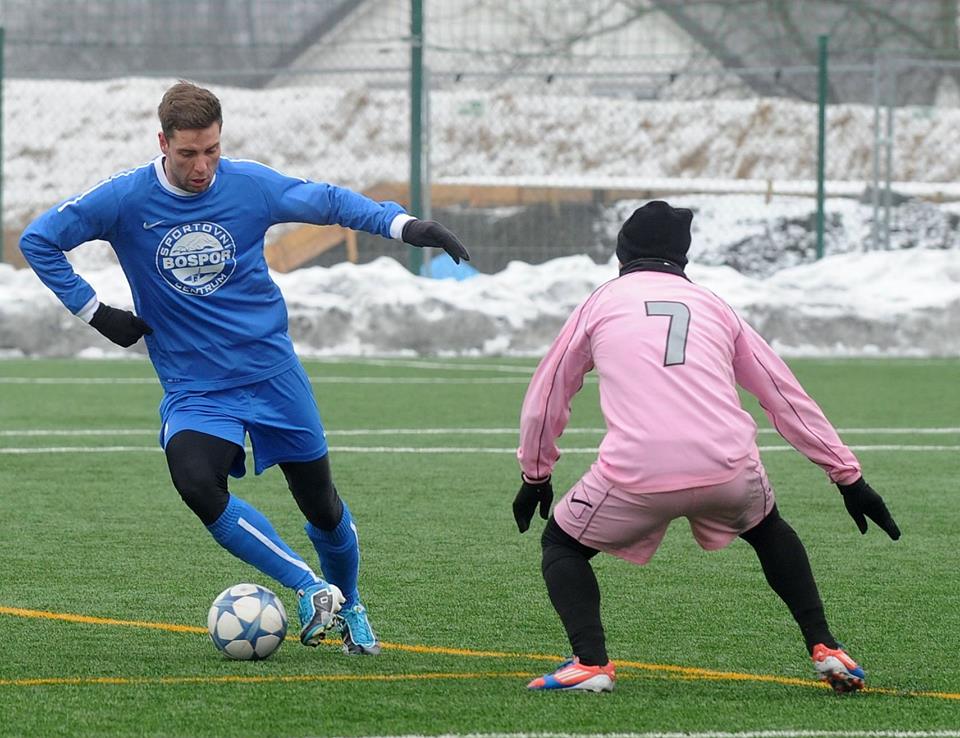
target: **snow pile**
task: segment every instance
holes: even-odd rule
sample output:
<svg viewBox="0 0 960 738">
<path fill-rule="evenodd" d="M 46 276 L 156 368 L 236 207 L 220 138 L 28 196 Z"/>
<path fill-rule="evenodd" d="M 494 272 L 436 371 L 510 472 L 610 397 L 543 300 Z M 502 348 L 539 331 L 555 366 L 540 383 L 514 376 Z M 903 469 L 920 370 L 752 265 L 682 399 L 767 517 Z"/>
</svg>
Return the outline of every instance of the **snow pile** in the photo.
<svg viewBox="0 0 960 738">
<path fill-rule="evenodd" d="M 529 96 L 454 89 L 431 94 L 431 174 L 435 181 L 459 177 L 548 177 L 556 184 L 582 177 L 815 180 L 817 106 L 786 100 L 637 101 L 599 97 Z M 11 79 L 4 83 L 4 130 L 5 222 L 8 228 L 24 225 L 39 212 L 115 172 L 146 162 L 158 152 L 156 104 L 173 79 L 129 79 L 86 82 Z M 289 173 L 363 190 L 381 181 L 405 182 L 409 175 L 409 131 L 407 91 L 401 83 L 394 89 L 294 86 L 261 90 L 216 87 L 224 108 L 223 148 L 226 155 L 256 159 Z M 960 125 L 960 110 L 951 107 L 895 110 L 894 180 L 951 183 L 960 180 L 960 149 L 942 145 Z M 828 109 L 827 180 L 872 181 L 874 109 L 869 106 L 836 106 Z"/>
<path fill-rule="evenodd" d="M 291 335 L 301 355 L 463 355 L 540 354 L 555 336 L 572 309 L 596 287 L 616 275 L 616 263 L 596 264 L 587 256 L 571 256 L 534 266 L 515 261 L 498 274 L 477 276 L 463 282 L 415 277 L 396 261 L 385 257 L 365 265 L 342 264 L 331 268 L 316 267 L 273 276 L 288 302 Z M 720 294 L 785 355 L 960 355 L 960 250 L 925 249 L 834 255 L 811 264 L 782 269 L 768 278 L 752 278 L 727 267 L 693 263 L 687 268 L 690 278 Z M 0 352 L 6 355 L 64 356 L 119 351 L 82 322 L 68 313 L 31 272 L 0 265 Z M 83 274 L 106 303 L 129 308 L 133 304 L 120 268 L 109 266 Z"/>
<path fill-rule="evenodd" d="M 895 208 L 890 251 L 862 253 L 872 241 L 872 199 L 827 199 L 826 258 L 814 262 L 813 199 L 748 195 L 682 195 L 669 200 L 696 210 L 690 277 L 721 294 L 783 352 L 797 354 L 960 355 L 960 250 L 955 248 L 959 206 L 907 201 Z M 581 183 L 586 178 L 682 178 L 686 181 L 812 180 L 815 170 L 816 106 L 779 100 L 677 102 L 509 95 L 453 89 L 431 96 L 431 171 L 433 178 L 546 178 L 555 186 Z M 601 254 L 599 264 L 586 255 L 564 257 L 536 266 L 513 261 L 502 271 L 459 282 L 414 278 L 396 261 L 384 257 L 360 266 L 347 264 L 274 275 L 288 300 L 291 334 L 303 355 L 540 353 L 553 338 L 572 308 L 599 284 L 616 275 L 615 263 L 604 261 L 620 225 L 637 202 L 623 201 L 600 212 L 590 227 L 596 242 L 583 244 L 583 253 Z M 172 80 L 130 79 L 92 82 L 5 81 L 4 217 L 7 229 L 18 229 L 47 207 L 115 172 L 148 161 L 157 154 L 156 104 Z M 383 181 L 407 180 L 408 130 L 406 89 L 342 89 L 306 86 L 258 90 L 217 88 L 225 109 L 223 142 L 226 155 L 257 159 L 288 173 L 362 189 Z M 31 272 L 0 264 L 0 354 L 58 356 L 120 351 L 64 310 Z M 919 144 L 946 140 L 960 124 L 960 110 L 936 108 L 895 111 L 895 178 L 948 183 L 960 180 L 960 148 Z M 828 179 L 849 181 L 854 194 L 872 177 L 873 108 L 840 105 L 828 111 Z M 71 251 L 70 259 L 106 303 L 131 307 L 129 289 L 109 251 L 102 243 Z"/>
</svg>

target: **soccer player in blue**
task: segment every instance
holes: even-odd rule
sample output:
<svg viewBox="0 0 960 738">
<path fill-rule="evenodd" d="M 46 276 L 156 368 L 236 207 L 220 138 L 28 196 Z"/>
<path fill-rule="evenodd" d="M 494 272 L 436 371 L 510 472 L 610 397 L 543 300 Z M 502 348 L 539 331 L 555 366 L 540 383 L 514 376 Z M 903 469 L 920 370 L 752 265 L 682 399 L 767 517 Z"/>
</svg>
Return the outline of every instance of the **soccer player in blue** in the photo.
<svg viewBox="0 0 960 738">
<path fill-rule="evenodd" d="M 174 487 L 222 547 L 297 593 L 302 643 L 315 647 L 330 629 L 339 628 L 347 654 L 379 654 L 380 646 L 358 593 L 359 548 L 355 523 L 332 481 L 325 435 L 311 386 L 288 335 L 286 307 L 280 291 L 270 277 L 264 255 L 264 234 L 271 225 L 287 222 L 335 224 L 403 241 L 413 246 L 442 248 L 457 262 L 470 257 L 458 238 L 441 224 L 411 217 L 395 202 L 378 203 L 347 189 L 284 175 L 255 161 L 221 158 L 222 105 L 211 91 L 181 80 L 166 91 L 158 107 L 160 156 L 147 164 L 116 174 L 40 215 L 22 235 L 21 250 L 35 272 L 68 309 L 119 346 L 128 347 L 143 338 L 165 393 L 160 406 L 161 439 Z M 256 474 L 278 464 L 306 521 L 305 530 L 318 555 L 323 579 L 283 541 L 260 511 L 228 491 L 227 479 L 245 474 L 245 435 L 254 448 Z M 102 304 L 90 285 L 76 273 L 63 253 L 93 239 L 110 242 L 132 290 L 135 313 Z"/>
</svg>

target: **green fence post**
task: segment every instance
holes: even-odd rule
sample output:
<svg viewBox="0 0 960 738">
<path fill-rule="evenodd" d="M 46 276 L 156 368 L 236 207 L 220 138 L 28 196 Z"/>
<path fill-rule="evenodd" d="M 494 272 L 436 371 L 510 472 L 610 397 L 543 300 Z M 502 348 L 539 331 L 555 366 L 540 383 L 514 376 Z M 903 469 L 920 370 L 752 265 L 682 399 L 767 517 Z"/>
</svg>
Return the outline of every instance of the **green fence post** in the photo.
<svg viewBox="0 0 960 738">
<path fill-rule="evenodd" d="M 817 164 L 817 199 L 816 222 L 816 258 L 821 259 L 824 254 L 824 229 L 825 223 L 824 200 L 826 121 L 826 111 L 828 88 L 828 76 L 827 72 L 828 56 L 828 35 L 819 35 L 818 40 L 818 141 Z"/>
<path fill-rule="evenodd" d="M 411 30 L 410 137 L 410 173 L 409 190 L 410 194 L 409 213 L 418 217 L 422 215 L 422 134 L 423 92 L 423 13 L 422 0 L 411 0 Z M 411 246 L 408 250 L 408 267 L 412 273 L 419 274 L 422 265 L 423 255 L 421 249 Z"/>
<path fill-rule="evenodd" d="M 5 49 L 5 28 L 0 25 L 0 264 L 5 260 L 4 239 L 3 196 L 4 180 L 3 171 L 3 88 L 5 77 L 4 55 Z"/>
</svg>

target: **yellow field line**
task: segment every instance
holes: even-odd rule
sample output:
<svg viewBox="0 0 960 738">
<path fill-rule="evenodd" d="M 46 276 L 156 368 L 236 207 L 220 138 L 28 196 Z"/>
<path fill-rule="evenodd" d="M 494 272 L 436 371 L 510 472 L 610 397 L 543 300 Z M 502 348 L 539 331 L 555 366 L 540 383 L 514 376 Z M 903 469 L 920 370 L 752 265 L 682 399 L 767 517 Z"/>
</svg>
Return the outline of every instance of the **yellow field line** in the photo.
<svg viewBox="0 0 960 738">
<path fill-rule="evenodd" d="M 308 682 L 382 682 L 493 678 L 507 677 L 528 679 L 535 675 L 527 672 L 433 672 L 429 673 L 397 674 L 393 675 L 383 674 L 279 675 L 253 676 L 232 675 L 224 676 L 144 677 L 95 677 L 0 679 L 0 686 L 67 686 L 110 685 L 119 686 L 142 685 L 221 684 L 303 683 Z"/>
<path fill-rule="evenodd" d="M 46 611 L 0 606 L 0 614 L 20 617 L 46 619 L 88 624 L 128 626 L 175 632 L 200 633 L 207 633 L 207 628 L 194 626 L 131 620 L 125 620 Z"/>
<path fill-rule="evenodd" d="M 170 684 L 198 682 L 239 681 L 265 682 L 270 681 L 309 681 L 313 680 L 346 681 L 352 680 L 385 681 L 424 678 L 437 679 L 445 675 L 332 675 L 248 677 L 178 677 L 149 679 L 97 678 L 0 680 L 0 686 L 46 684 L 132 684 L 147 683 Z M 827 689 L 827 684 L 809 679 L 713 670 L 704 668 L 621 660 L 616 660 L 617 668 L 669 674 L 677 678 L 691 680 L 742 681 Z M 64 621 L 77 623 L 134 627 L 183 633 L 207 634 L 206 627 L 100 617 L 0 606 L 0 615 Z M 546 654 L 475 650 L 471 649 L 381 642 L 384 649 L 413 653 L 482 658 L 506 658 L 558 662 L 562 657 Z M 960 693 L 929 691 L 904 691 L 886 688 L 865 688 L 863 692 L 896 696 L 924 697 L 960 701 Z M 526 673 L 483 672 L 472 674 L 448 674 L 448 678 L 471 678 L 501 676 L 529 677 Z"/>
</svg>

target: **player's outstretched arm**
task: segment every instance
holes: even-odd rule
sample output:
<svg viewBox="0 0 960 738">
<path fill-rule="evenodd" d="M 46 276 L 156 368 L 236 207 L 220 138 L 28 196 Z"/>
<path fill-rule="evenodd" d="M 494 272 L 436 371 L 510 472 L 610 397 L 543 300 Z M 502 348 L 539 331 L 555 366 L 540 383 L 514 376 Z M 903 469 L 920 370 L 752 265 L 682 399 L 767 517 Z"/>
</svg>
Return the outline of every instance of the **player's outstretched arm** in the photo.
<svg viewBox="0 0 960 738">
<path fill-rule="evenodd" d="M 901 535 L 900 529 L 892 517 L 883 499 L 861 476 L 850 485 L 836 484 L 841 493 L 846 509 L 854 520 L 861 534 L 866 534 L 868 526 L 867 517 L 884 531 L 892 540 L 898 540 Z"/>
<path fill-rule="evenodd" d="M 469 261 L 470 257 L 466 249 L 455 234 L 438 222 L 427 220 L 413 219 L 404 224 L 401 237 L 404 242 L 416 247 L 430 247 L 442 249 L 458 264 L 463 260 Z"/>
<path fill-rule="evenodd" d="M 125 348 L 132 346 L 144 335 L 150 335 L 154 332 L 147 323 L 138 316 L 129 311 L 108 306 L 100 302 L 97 308 L 89 322 L 92 327 L 114 343 Z"/>
</svg>

